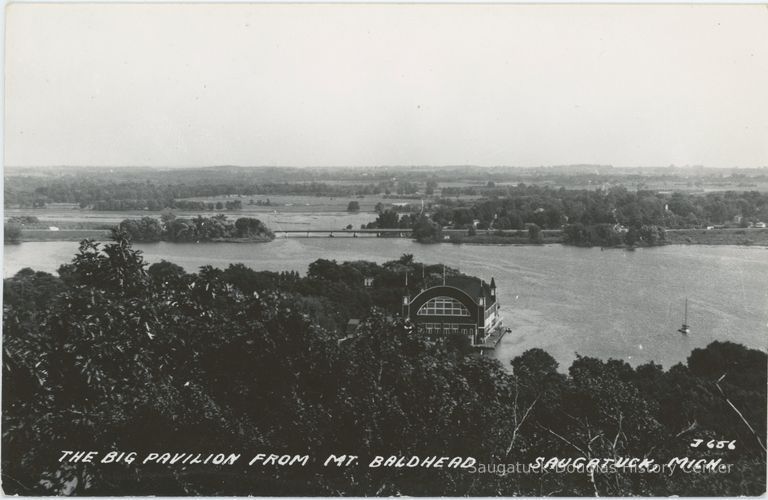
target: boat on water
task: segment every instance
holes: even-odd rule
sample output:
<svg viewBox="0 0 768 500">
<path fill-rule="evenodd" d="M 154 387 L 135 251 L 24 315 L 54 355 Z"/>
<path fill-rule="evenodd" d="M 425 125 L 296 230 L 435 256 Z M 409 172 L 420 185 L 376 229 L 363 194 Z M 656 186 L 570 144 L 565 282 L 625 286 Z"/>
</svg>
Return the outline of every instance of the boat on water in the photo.
<svg viewBox="0 0 768 500">
<path fill-rule="evenodd" d="M 678 332 L 682 334 L 687 335 L 690 333 L 690 327 L 687 322 L 688 299 L 686 297 L 685 303 L 684 316 L 684 320 L 682 325 L 680 329 L 678 329 Z"/>
</svg>

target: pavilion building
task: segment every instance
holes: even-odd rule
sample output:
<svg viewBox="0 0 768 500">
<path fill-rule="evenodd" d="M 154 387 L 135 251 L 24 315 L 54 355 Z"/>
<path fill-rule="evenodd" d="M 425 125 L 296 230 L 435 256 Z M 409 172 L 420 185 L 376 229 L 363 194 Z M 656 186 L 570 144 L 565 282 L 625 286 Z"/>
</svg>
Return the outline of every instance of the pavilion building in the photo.
<svg viewBox="0 0 768 500">
<path fill-rule="evenodd" d="M 423 290 L 413 298 L 407 296 L 403 297 L 403 317 L 408 318 L 413 325 L 416 332 L 431 337 L 452 334 L 460 334 L 467 337 L 474 346 L 485 346 L 488 338 L 501 329 L 501 321 L 500 306 L 497 299 L 496 286 L 494 279 L 487 283 L 477 278 L 464 276 L 446 277 L 443 283 Z"/>
</svg>

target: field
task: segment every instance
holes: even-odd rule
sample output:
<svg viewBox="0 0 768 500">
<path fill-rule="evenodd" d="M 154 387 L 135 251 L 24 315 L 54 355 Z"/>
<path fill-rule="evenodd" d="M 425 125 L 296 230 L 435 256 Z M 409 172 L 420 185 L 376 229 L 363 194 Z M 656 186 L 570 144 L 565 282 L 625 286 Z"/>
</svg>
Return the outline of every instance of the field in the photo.
<svg viewBox="0 0 768 500">
<path fill-rule="evenodd" d="M 349 224 L 358 227 L 362 224 L 373 221 L 376 217 L 374 210 L 375 205 L 380 202 L 388 206 L 392 203 L 403 202 L 420 206 L 420 200 L 407 200 L 396 198 L 385 199 L 379 196 L 370 196 L 363 198 L 337 198 L 302 196 L 279 196 L 269 197 L 271 205 L 247 205 L 249 199 L 266 201 L 267 197 L 229 197 L 194 198 L 196 201 L 215 202 L 219 201 L 224 202 L 239 199 L 243 204 L 242 210 L 228 210 L 196 211 L 175 210 L 171 211 L 178 217 L 191 218 L 198 215 L 209 216 L 224 214 L 230 219 L 242 217 L 257 217 L 276 229 L 302 227 L 342 228 Z M 96 211 L 80 208 L 73 204 L 53 204 L 49 207 L 38 209 L 6 209 L 5 218 L 17 216 L 33 216 L 39 219 L 38 223 L 25 225 L 24 229 L 46 230 L 52 225 L 62 230 L 69 229 L 106 230 L 116 225 L 125 219 L 136 219 L 147 216 L 160 217 L 161 211 Z M 354 213 L 347 212 L 347 204 L 353 200 L 358 201 L 362 210 Z"/>
<path fill-rule="evenodd" d="M 38 217 L 39 222 L 22 226 L 21 241 L 77 241 L 84 238 L 103 238 L 109 234 L 109 230 L 126 218 L 159 217 L 160 212 L 138 211 L 112 212 L 95 212 L 81 209 L 67 210 L 60 208 L 13 210 L 6 211 L 6 217 L 26 215 Z M 318 210 L 286 211 L 275 208 L 274 210 L 262 212 L 243 210 L 202 212 L 203 216 L 211 216 L 220 212 L 232 220 L 241 217 L 254 217 L 261 220 L 274 231 L 306 229 L 341 230 L 349 226 L 356 228 L 373 221 L 376 217 L 375 213 L 363 211 L 349 214 L 346 210 L 334 212 L 326 212 Z M 187 218 L 196 217 L 200 212 L 190 212 L 174 211 L 177 216 Z M 49 230 L 52 226 L 59 230 Z"/>
<path fill-rule="evenodd" d="M 242 204 L 242 209 L 237 213 L 260 213 L 277 211 L 282 213 L 299 212 L 310 212 L 314 213 L 329 212 L 345 212 L 350 201 L 357 201 L 361 212 L 373 212 L 377 204 L 381 203 L 386 207 L 396 203 L 409 203 L 417 206 L 421 206 L 421 198 L 413 199 L 398 197 L 386 197 L 382 195 L 375 195 L 340 197 L 293 195 L 256 195 L 252 196 L 232 195 L 185 198 L 185 200 L 212 203 L 220 202 L 224 203 L 239 200 Z M 258 201 L 264 203 L 269 200 L 270 205 L 257 205 Z M 178 214 L 182 212 L 173 211 Z"/>
</svg>

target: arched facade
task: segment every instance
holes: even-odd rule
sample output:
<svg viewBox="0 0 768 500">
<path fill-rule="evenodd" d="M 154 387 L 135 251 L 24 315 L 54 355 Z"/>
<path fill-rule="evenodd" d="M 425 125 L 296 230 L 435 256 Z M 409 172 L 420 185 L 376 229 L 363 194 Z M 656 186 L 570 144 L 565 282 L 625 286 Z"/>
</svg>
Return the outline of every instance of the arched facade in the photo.
<svg viewBox="0 0 768 500">
<path fill-rule="evenodd" d="M 416 313 L 419 316 L 439 315 L 468 317 L 470 316 L 469 309 L 457 299 L 446 296 L 439 296 L 429 300 L 420 307 Z"/>
<path fill-rule="evenodd" d="M 416 332 L 430 337 L 453 334 L 460 334 L 469 338 L 472 344 L 481 344 L 491 329 L 497 327 L 497 322 L 499 305 L 496 301 L 495 286 L 493 280 L 490 286 L 476 279 L 463 277 L 454 279 L 455 283 L 449 283 L 431 287 L 422 291 L 413 298 L 403 297 L 403 315 L 411 320 Z"/>
</svg>

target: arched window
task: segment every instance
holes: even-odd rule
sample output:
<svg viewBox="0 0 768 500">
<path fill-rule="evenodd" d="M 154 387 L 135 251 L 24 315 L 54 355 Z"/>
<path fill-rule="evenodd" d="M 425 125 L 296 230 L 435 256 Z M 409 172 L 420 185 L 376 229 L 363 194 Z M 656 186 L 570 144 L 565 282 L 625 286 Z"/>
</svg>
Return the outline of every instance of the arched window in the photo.
<svg viewBox="0 0 768 500">
<path fill-rule="evenodd" d="M 459 301 L 449 297 L 441 296 L 432 299 L 427 302 L 418 310 L 417 315 L 423 316 L 430 315 L 461 316 L 470 316 L 468 309 Z"/>
</svg>

